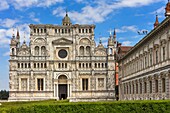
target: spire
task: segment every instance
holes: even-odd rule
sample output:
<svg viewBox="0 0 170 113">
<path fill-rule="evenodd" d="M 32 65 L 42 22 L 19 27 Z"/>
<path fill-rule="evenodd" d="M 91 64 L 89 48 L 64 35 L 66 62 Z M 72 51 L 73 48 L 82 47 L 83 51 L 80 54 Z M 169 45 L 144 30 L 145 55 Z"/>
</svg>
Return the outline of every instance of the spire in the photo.
<svg viewBox="0 0 170 113">
<path fill-rule="evenodd" d="M 168 4 L 167 2 L 165 10 L 165 15 L 166 17 L 170 16 L 170 0 L 168 0 Z"/>
<path fill-rule="evenodd" d="M 158 16 L 157 14 L 156 16 L 156 20 L 154 24 L 154 28 L 155 28 L 159 25 Z"/>
<path fill-rule="evenodd" d="M 25 35 L 25 31 L 24 34 L 24 43 L 23 41 L 24 45 L 26 43 L 25 39 L 26 41 Z"/>
<path fill-rule="evenodd" d="M 14 31 L 14 27 L 13 29 L 13 33 L 12 38 L 14 39 L 15 38 Z"/>
<path fill-rule="evenodd" d="M 19 39 L 20 39 L 19 31 L 17 27 L 17 34 L 16 38 Z"/>
<path fill-rule="evenodd" d="M 115 40 L 116 37 L 116 31 L 114 27 L 114 31 L 113 36 Z"/>
</svg>

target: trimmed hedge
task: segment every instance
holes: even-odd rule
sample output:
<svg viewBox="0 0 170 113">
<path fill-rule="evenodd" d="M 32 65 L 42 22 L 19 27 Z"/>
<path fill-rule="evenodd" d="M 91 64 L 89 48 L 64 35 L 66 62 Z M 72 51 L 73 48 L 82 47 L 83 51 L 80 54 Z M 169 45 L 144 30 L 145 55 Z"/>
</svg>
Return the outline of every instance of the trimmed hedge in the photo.
<svg viewBox="0 0 170 113">
<path fill-rule="evenodd" d="M 139 101 L 123 102 L 93 102 L 75 103 L 67 103 L 69 102 L 63 103 L 58 103 L 53 101 L 53 102 L 42 103 L 38 105 L 38 104 L 25 105 L 6 108 L 5 106 L 1 108 L 0 106 L 0 113 L 170 113 L 170 101 L 143 101 L 137 102 Z"/>
</svg>

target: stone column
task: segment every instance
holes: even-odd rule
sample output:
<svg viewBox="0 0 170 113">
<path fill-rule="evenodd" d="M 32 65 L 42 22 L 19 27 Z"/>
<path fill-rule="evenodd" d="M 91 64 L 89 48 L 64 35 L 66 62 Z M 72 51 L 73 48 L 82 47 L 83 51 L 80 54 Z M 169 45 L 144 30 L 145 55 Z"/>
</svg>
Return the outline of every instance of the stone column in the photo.
<svg viewBox="0 0 170 113">
<path fill-rule="evenodd" d="M 170 99 L 170 80 L 169 73 L 166 73 L 165 81 L 165 85 L 166 89 L 165 88 L 166 95 L 166 99 Z"/>
<path fill-rule="evenodd" d="M 71 97 L 70 96 L 70 84 L 67 84 L 67 90 L 68 94 L 67 98 Z"/>
</svg>

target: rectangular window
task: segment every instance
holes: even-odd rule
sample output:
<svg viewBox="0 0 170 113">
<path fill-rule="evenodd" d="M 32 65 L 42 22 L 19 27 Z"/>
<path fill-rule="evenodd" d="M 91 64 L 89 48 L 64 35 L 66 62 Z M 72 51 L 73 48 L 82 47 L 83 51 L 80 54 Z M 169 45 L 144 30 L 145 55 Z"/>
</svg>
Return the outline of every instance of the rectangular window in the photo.
<svg viewBox="0 0 170 113">
<path fill-rule="evenodd" d="M 165 85 L 166 85 L 165 82 L 165 78 L 162 78 L 162 92 L 165 92 L 165 88 L 166 90 Z"/>
<path fill-rule="evenodd" d="M 27 78 L 21 78 L 21 90 L 23 91 L 27 91 Z"/>
<path fill-rule="evenodd" d="M 163 47 L 163 62 L 165 59 L 165 47 Z"/>
<path fill-rule="evenodd" d="M 140 83 L 140 94 L 142 94 L 142 83 Z"/>
<path fill-rule="evenodd" d="M 150 53 L 150 66 L 152 66 L 152 53 Z"/>
<path fill-rule="evenodd" d="M 39 79 L 37 79 L 37 83 L 38 91 L 43 91 L 43 78 Z"/>
<path fill-rule="evenodd" d="M 147 57 L 145 55 L 145 69 L 147 66 Z"/>
<path fill-rule="evenodd" d="M 136 84 L 136 94 L 138 94 L 138 84 Z"/>
<path fill-rule="evenodd" d="M 150 93 L 152 93 L 152 81 L 148 82 L 150 83 Z"/>
<path fill-rule="evenodd" d="M 84 90 L 88 90 L 88 79 L 82 79 L 82 89 Z"/>
<path fill-rule="evenodd" d="M 158 80 L 155 80 L 155 93 L 159 92 L 158 91 Z"/>
<path fill-rule="evenodd" d="M 158 62 L 158 50 L 156 50 L 156 65 Z"/>
<path fill-rule="evenodd" d="M 148 83 L 144 82 L 144 89 L 145 87 L 144 93 L 147 93 L 147 84 Z"/>
</svg>

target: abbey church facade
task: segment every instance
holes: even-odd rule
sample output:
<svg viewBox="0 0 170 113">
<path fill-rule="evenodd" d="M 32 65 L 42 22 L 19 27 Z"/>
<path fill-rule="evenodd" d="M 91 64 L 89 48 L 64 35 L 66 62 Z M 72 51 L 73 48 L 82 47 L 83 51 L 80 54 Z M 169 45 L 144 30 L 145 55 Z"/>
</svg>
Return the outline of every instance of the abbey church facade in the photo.
<svg viewBox="0 0 170 113">
<path fill-rule="evenodd" d="M 108 38 L 108 43 L 107 48 L 104 47 L 101 41 L 97 46 L 94 40 L 94 33 L 95 25 L 80 25 L 78 24 L 72 25 L 67 13 L 62 21 L 62 25 L 40 24 L 36 25 L 30 24 L 30 42 L 28 46 L 25 41 L 21 43 L 20 38 L 19 31 L 17 31 L 17 35 L 12 37 L 10 47 L 10 58 L 9 85 L 10 87 L 9 100 L 28 100 L 61 99 L 69 99 L 74 102 L 78 101 L 101 100 L 115 100 L 115 62 L 114 58 L 115 46 L 115 42 L 116 34 L 112 35 Z"/>
</svg>

